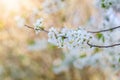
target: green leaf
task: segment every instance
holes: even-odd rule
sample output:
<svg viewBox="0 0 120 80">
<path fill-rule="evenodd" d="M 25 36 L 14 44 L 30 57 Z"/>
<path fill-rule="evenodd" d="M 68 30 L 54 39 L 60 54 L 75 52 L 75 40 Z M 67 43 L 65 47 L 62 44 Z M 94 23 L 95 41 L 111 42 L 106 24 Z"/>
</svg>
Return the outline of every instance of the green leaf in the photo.
<svg viewBox="0 0 120 80">
<path fill-rule="evenodd" d="M 103 34 L 99 33 L 97 33 L 96 36 L 99 40 L 100 39 L 103 37 Z"/>
<path fill-rule="evenodd" d="M 104 8 L 108 7 L 106 6 L 105 3 L 101 3 L 101 7 Z"/>
<path fill-rule="evenodd" d="M 97 33 L 96 36 L 99 40 L 101 39 L 104 43 L 105 41 L 105 39 L 103 34 L 101 33 Z"/>
</svg>

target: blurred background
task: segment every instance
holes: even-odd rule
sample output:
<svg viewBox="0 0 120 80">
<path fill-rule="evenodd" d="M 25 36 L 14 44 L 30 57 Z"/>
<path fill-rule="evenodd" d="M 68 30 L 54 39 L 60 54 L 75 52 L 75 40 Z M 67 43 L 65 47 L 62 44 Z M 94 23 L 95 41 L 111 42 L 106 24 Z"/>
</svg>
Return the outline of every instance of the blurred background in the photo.
<svg viewBox="0 0 120 80">
<path fill-rule="evenodd" d="M 80 69 L 74 68 L 71 64 L 68 70 L 68 68 L 62 69 L 65 70 L 61 72 L 59 71 L 54 71 L 54 66 L 59 66 L 62 62 L 62 60 L 66 57 L 63 55 L 65 51 L 57 47 L 52 45 L 47 42 L 47 34 L 43 32 L 39 33 L 41 34 L 36 35 L 34 31 L 24 26 L 26 24 L 30 26 L 34 26 L 33 25 L 38 18 L 44 18 L 44 24 L 46 29 L 47 29 L 52 26 L 57 28 L 61 28 L 66 26 L 71 28 L 75 28 L 80 26 L 80 25 L 84 26 L 91 18 L 93 16 L 97 16 L 98 14 L 97 10 L 94 5 L 94 1 L 92 0 L 0 0 L 0 80 L 106 80 L 106 74 L 102 72 L 99 68 L 93 68 L 85 67 L 84 69 Z"/>
</svg>

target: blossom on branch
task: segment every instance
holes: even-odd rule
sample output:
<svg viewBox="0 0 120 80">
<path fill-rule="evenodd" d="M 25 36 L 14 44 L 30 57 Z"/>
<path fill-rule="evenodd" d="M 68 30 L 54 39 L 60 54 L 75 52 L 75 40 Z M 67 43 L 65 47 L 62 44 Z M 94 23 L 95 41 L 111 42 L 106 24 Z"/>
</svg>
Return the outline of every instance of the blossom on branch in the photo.
<svg viewBox="0 0 120 80">
<path fill-rule="evenodd" d="M 32 25 L 34 25 L 34 29 L 36 33 L 37 34 L 44 29 L 43 26 L 43 18 L 39 18 L 39 20 L 38 18 L 35 24 Z"/>
<path fill-rule="evenodd" d="M 93 38 L 92 34 L 87 32 L 87 31 L 81 28 L 75 29 L 75 30 L 64 28 L 60 31 L 58 31 L 52 27 L 52 28 L 49 29 L 48 38 L 49 38 L 48 41 L 49 42 L 61 48 L 66 48 L 70 49 L 77 48 L 82 48 L 87 46 L 87 42 Z"/>
</svg>

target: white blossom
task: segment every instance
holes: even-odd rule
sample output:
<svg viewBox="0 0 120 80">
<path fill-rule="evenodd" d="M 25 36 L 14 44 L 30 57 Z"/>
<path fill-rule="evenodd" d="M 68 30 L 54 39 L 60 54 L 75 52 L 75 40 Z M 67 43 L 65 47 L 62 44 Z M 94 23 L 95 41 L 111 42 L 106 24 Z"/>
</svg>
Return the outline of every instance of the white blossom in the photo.
<svg viewBox="0 0 120 80">
<path fill-rule="evenodd" d="M 38 18 L 40 19 L 37 19 L 35 23 L 32 25 L 34 25 L 34 29 L 37 35 L 41 30 L 42 32 L 43 26 L 43 18 Z"/>
<path fill-rule="evenodd" d="M 56 46 L 57 44 L 57 46 L 62 48 L 63 47 L 67 47 L 69 49 L 77 48 L 81 47 L 85 47 L 87 43 L 91 38 L 92 40 L 92 35 L 83 29 L 79 28 L 75 30 L 71 30 L 71 29 L 64 28 L 60 31 L 55 30 L 57 29 L 51 28 L 50 29 L 48 35 L 48 39 L 49 37 L 48 42 L 55 44 Z"/>
<path fill-rule="evenodd" d="M 49 29 L 48 38 L 49 36 L 48 41 L 49 42 L 55 45 L 57 44 L 57 39 L 58 31 L 54 28 L 53 27 Z"/>
</svg>

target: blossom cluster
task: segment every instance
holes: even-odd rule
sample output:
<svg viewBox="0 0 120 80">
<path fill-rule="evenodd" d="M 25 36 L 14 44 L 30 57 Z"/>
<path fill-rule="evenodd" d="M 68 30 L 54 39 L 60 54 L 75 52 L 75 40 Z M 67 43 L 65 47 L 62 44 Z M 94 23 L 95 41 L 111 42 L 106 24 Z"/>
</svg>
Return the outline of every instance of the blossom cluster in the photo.
<svg viewBox="0 0 120 80">
<path fill-rule="evenodd" d="M 97 4 L 98 5 L 102 8 L 106 9 L 107 10 L 109 8 L 116 8 L 120 7 L 120 5 L 119 7 L 120 0 L 96 0 Z"/>
<path fill-rule="evenodd" d="M 63 7 L 64 9 L 65 4 L 63 0 L 45 0 L 42 5 L 43 9 L 44 12 L 49 14 L 54 13 L 62 9 Z"/>
<path fill-rule="evenodd" d="M 81 28 L 80 27 L 74 30 L 72 29 L 63 28 L 61 31 L 57 31 L 56 29 L 52 27 L 52 28 L 49 29 L 48 38 L 48 42 L 53 43 L 55 45 L 59 46 L 61 48 L 66 48 L 70 49 L 77 48 L 83 48 L 87 46 L 87 42 L 93 38 L 92 34 L 89 33 L 85 30 Z"/>
</svg>

